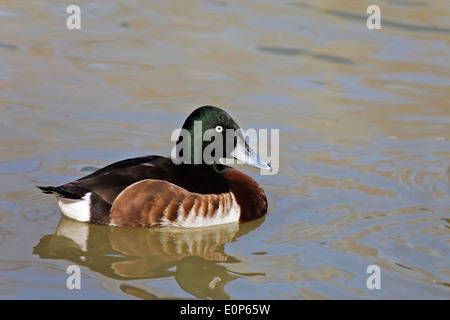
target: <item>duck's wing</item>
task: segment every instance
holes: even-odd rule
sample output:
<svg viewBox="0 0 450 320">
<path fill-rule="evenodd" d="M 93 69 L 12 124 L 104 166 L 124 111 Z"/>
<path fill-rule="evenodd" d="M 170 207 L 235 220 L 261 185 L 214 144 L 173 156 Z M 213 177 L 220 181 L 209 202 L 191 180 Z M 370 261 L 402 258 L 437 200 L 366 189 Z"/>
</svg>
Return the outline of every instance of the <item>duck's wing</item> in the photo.
<svg viewBox="0 0 450 320">
<path fill-rule="evenodd" d="M 82 197 L 88 192 L 94 192 L 105 201 L 111 205 L 120 192 L 130 185 L 138 181 L 146 179 L 157 179 L 166 175 L 171 166 L 171 162 L 169 158 L 158 156 L 147 156 L 123 160 L 109 165 L 73 182 L 67 183 L 59 188 Z"/>
<path fill-rule="evenodd" d="M 38 186 L 44 193 L 54 193 L 57 197 L 69 199 L 82 199 L 88 192 L 95 192 L 108 203 L 111 204 L 117 196 L 123 189 L 137 181 L 163 175 L 166 167 L 165 165 L 158 165 L 154 162 L 166 162 L 164 157 L 156 156 L 141 157 L 123 160 L 109 165 L 75 181 L 56 187 L 50 186 L 46 187 Z"/>
</svg>

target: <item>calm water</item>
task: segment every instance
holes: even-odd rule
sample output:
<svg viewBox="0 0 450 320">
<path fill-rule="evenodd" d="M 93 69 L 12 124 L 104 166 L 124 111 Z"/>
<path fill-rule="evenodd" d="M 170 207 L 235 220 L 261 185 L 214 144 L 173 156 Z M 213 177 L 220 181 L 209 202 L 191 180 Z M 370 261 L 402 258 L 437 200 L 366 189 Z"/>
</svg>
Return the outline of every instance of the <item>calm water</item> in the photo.
<svg viewBox="0 0 450 320">
<path fill-rule="evenodd" d="M 0 282 L 0 299 L 71 299 L 184 298 L 207 299 L 450 299 L 450 15 L 448 1 L 384 1 L 381 5 L 381 30 L 366 29 L 368 1 L 285 1 L 186 1 L 75 1 L 82 8 L 81 30 L 67 30 L 67 1 L 42 1 L 0 2 Z M 80 177 L 111 162 L 140 155 L 171 153 L 170 135 L 195 107 L 209 103 L 225 108 L 243 128 L 280 129 L 280 171 L 274 176 L 261 176 L 255 168 L 239 167 L 262 185 L 268 195 L 270 211 L 265 218 L 245 224 L 193 230 L 112 228 L 85 224 L 62 218 L 54 198 L 41 194 L 34 185 L 61 184 Z M 82 268 L 81 290 L 67 290 L 67 267 L 74 263 Z M 381 289 L 368 290 L 366 283 L 369 265 L 378 265 L 381 273 Z"/>
</svg>

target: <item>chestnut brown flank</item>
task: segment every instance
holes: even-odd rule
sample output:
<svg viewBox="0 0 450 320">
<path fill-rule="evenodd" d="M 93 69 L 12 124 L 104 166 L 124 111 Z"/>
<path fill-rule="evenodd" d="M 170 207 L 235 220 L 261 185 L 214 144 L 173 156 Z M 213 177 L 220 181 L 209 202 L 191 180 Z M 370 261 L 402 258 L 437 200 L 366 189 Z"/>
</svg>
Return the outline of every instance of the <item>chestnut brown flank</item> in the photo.
<svg viewBox="0 0 450 320">
<path fill-rule="evenodd" d="M 203 218 L 213 218 L 216 214 L 220 217 L 228 213 L 233 199 L 229 193 L 213 194 L 205 194 L 192 193 L 167 181 L 146 179 L 136 183 L 128 187 L 117 197 L 112 206 L 110 214 L 110 224 L 118 226 L 137 226 L 141 227 L 177 225 L 187 219 L 190 215 L 192 209 L 196 216 Z"/>
</svg>

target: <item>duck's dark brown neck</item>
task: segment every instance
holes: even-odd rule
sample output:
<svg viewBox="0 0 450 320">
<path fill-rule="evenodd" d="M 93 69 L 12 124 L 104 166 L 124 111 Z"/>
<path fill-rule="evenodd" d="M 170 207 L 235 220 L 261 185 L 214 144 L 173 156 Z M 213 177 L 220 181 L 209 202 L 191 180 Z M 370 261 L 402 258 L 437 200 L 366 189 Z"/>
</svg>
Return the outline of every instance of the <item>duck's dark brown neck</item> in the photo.
<svg viewBox="0 0 450 320">
<path fill-rule="evenodd" d="M 223 176 L 229 181 L 231 192 L 233 192 L 237 202 L 241 208 L 241 214 L 240 221 L 244 222 L 264 216 L 267 212 L 267 198 L 262 188 L 255 180 L 243 173 L 233 168 L 227 170 Z"/>
</svg>

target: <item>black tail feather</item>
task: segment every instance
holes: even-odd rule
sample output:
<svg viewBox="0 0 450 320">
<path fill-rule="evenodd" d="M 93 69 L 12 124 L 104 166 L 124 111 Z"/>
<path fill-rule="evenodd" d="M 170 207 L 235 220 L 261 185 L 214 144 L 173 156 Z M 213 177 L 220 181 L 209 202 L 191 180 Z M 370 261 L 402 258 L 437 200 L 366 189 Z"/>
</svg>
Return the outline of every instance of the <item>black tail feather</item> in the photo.
<svg viewBox="0 0 450 320">
<path fill-rule="evenodd" d="M 42 193 L 49 194 L 54 194 L 59 197 L 73 199 L 81 199 L 78 195 L 74 194 L 63 189 L 59 187 L 47 186 L 46 187 L 40 186 L 35 186 L 38 188 L 44 192 Z"/>
</svg>

